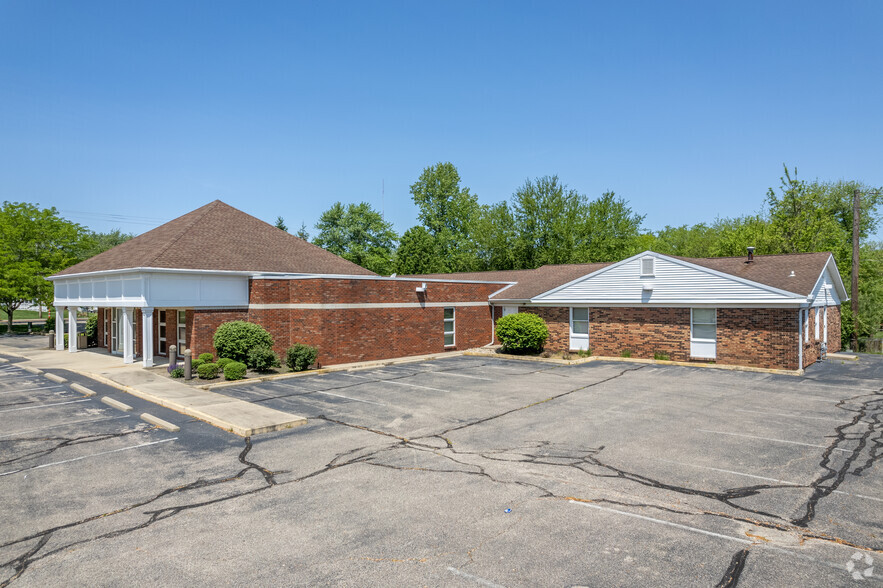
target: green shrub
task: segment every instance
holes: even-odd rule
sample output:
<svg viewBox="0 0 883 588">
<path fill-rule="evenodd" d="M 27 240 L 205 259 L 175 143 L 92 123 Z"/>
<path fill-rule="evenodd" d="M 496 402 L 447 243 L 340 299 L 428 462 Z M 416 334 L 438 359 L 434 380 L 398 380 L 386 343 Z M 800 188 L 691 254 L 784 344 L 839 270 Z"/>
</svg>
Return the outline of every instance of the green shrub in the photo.
<svg viewBox="0 0 883 588">
<path fill-rule="evenodd" d="M 239 362 L 231 361 L 225 365 L 224 374 L 225 380 L 238 380 L 244 378 L 248 367 L 244 364 Z"/>
<path fill-rule="evenodd" d="M 98 320 L 97 313 L 89 313 L 87 316 L 87 321 L 85 329 L 85 333 L 87 337 L 94 340 L 97 336 Z"/>
<path fill-rule="evenodd" d="M 248 352 L 255 347 L 265 347 L 272 348 L 274 343 L 272 336 L 262 326 L 244 321 L 233 321 L 221 324 L 214 334 L 213 341 L 214 346 L 219 356 L 229 358 L 240 363 L 248 363 Z"/>
<path fill-rule="evenodd" d="M 53 314 L 45 319 L 45 323 L 43 328 L 46 333 L 50 331 L 55 330 L 55 314 L 53 310 Z"/>
<path fill-rule="evenodd" d="M 191 362 L 191 368 L 192 372 L 197 372 L 199 367 L 204 363 L 206 363 L 204 361 L 197 358 L 198 359 L 193 359 Z"/>
<path fill-rule="evenodd" d="M 184 369 L 184 368 L 179 367 L 174 369 L 170 372 L 170 376 L 173 378 L 183 378 L 185 374 Z"/>
<path fill-rule="evenodd" d="M 265 373 L 281 365 L 279 358 L 271 348 L 265 347 L 255 347 L 249 351 L 248 356 L 247 366 L 259 372 Z"/>
<path fill-rule="evenodd" d="M 198 359 L 205 363 L 209 363 L 213 362 L 214 358 L 213 354 L 211 353 L 203 353 L 199 354 Z"/>
<path fill-rule="evenodd" d="M 519 312 L 501 317 L 496 324 L 496 335 L 502 344 L 504 353 L 527 353 L 540 352 L 549 336 L 549 332 L 544 320 L 536 314 Z"/>
<path fill-rule="evenodd" d="M 670 356 L 667 354 L 660 352 L 654 352 L 654 359 L 657 360 L 662 360 L 666 361 L 670 360 Z"/>
<path fill-rule="evenodd" d="M 224 371 L 226 365 L 232 362 L 233 362 L 233 360 L 229 358 L 220 358 L 216 363 L 221 371 Z"/>
<path fill-rule="evenodd" d="M 217 377 L 218 373 L 218 368 L 217 364 L 213 363 L 203 363 L 199 366 L 197 371 L 200 379 L 213 379 Z"/>
<path fill-rule="evenodd" d="M 620 356 L 623 358 L 630 358 L 632 354 L 631 350 L 627 349 L 625 349 L 621 351 Z"/>
<path fill-rule="evenodd" d="M 286 365 L 293 371 L 302 371 L 308 369 L 316 360 L 318 353 L 318 347 L 298 343 L 288 348 L 286 355 Z"/>
</svg>

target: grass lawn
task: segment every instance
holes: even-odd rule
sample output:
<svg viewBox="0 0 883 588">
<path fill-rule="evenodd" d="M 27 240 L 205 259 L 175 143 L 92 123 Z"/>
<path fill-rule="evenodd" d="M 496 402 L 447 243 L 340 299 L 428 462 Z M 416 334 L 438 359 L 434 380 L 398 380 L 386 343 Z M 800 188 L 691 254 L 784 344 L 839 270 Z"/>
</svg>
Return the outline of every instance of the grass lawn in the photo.
<svg viewBox="0 0 883 588">
<path fill-rule="evenodd" d="M 39 319 L 39 312 L 34 310 L 15 310 L 13 318 L 16 319 Z M 6 311 L 0 310 L 0 321 L 7 321 L 7 316 Z M 43 318 L 46 318 L 47 314 L 47 311 L 43 311 Z M 65 311 L 65 317 L 67 317 L 67 311 Z"/>
</svg>

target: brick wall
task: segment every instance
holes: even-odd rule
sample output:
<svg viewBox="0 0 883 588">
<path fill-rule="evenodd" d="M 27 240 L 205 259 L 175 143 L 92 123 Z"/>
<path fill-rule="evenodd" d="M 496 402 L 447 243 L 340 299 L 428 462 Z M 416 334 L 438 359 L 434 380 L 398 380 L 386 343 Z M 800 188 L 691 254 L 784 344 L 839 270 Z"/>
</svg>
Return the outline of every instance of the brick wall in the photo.
<svg viewBox="0 0 883 588">
<path fill-rule="evenodd" d="M 216 354 L 212 341 L 216 330 L 222 323 L 239 320 L 248 320 L 248 311 L 244 309 L 203 309 L 199 310 L 188 310 L 186 314 L 188 338 L 188 344 L 194 358 L 200 354 L 208 352 Z"/>
<path fill-rule="evenodd" d="M 842 347 L 841 320 L 841 311 L 840 306 L 828 306 L 828 353 L 835 353 L 841 351 Z"/>
<path fill-rule="evenodd" d="M 798 309 L 717 309 L 717 363 L 792 370 L 798 369 Z"/>
<path fill-rule="evenodd" d="M 611 307 L 607 308 L 589 308 L 589 346 L 595 356 L 620 356 L 624 350 L 629 350 L 633 358 L 653 358 L 656 353 L 668 355 L 672 361 L 690 361 L 690 308 L 652 308 Z M 796 309 L 717 309 L 717 363 L 794 370 L 798 369 L 797 314 Z M 519 311 L 531 312 L 545 318 L 551 335 L 546 345 L 547 350 L 564 351 L 569 349 L 569 307 L 521 307 Z"/>
<path fill-rule="evenodd" d="M 818 361 L 821 355 L 821 345 L 824 339 L 824 322 L 819 323 L 819 339 L 815 338 L 815 325 L 816 319 L 815 308 L 810 308 L 807 330 L 809 337 L 802 340 L 804 360 L 804 368 Z M 839 306 L 827 306 L 828 339 L 827 353 L 833 353 L 842 350 L 841 329 L 841 315 Z M 824 308 L 821 309 L 819 320 L 825 321 Z"/>
</svg>

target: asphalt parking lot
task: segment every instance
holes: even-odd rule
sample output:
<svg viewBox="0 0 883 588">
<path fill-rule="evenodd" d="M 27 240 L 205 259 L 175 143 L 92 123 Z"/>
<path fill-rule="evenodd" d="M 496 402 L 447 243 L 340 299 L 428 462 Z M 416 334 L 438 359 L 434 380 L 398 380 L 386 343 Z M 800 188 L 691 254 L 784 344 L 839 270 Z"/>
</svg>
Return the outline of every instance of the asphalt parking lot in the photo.
<svg viewBox="0 0 883 588">
<path fill-rule="evenodd" d="M 805 377 L 612 362 L 568 366 L 457 356 L 439 360 L 223 388 L 223 393 L 309 417 L 304 427 L 243 439 L 90 382 L 97 395 L 89 398 L 7 363 L 0 366 L 0 488 L 5 514 L 0 536 L 0 585 L 244 584 L 438 586 L 687 586 L 824 586 L 880 583 L 883 576 L 883 423 L 883 360 L 866 355 L 858 362 L 829 361 L 809 369 Z M 139 421 L 144 410 L 181 426 L 174 434 Z M 135 406 L 125 414 L 98 401 L 107 394 Z"/>
</svg>

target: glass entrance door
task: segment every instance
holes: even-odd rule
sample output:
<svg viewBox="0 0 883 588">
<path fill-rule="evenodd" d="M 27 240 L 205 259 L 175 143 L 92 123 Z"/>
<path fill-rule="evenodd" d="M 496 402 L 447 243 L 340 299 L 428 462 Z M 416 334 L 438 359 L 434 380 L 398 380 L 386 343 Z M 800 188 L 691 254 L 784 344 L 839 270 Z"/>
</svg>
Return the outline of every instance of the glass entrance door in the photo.
<svg viewBox="0 0 883 588">
<path fill-rule="evenodd" d="M 111 308 L 111 353 L 121 353 L 120 342 L 120 308 Z"/>
</svg>

